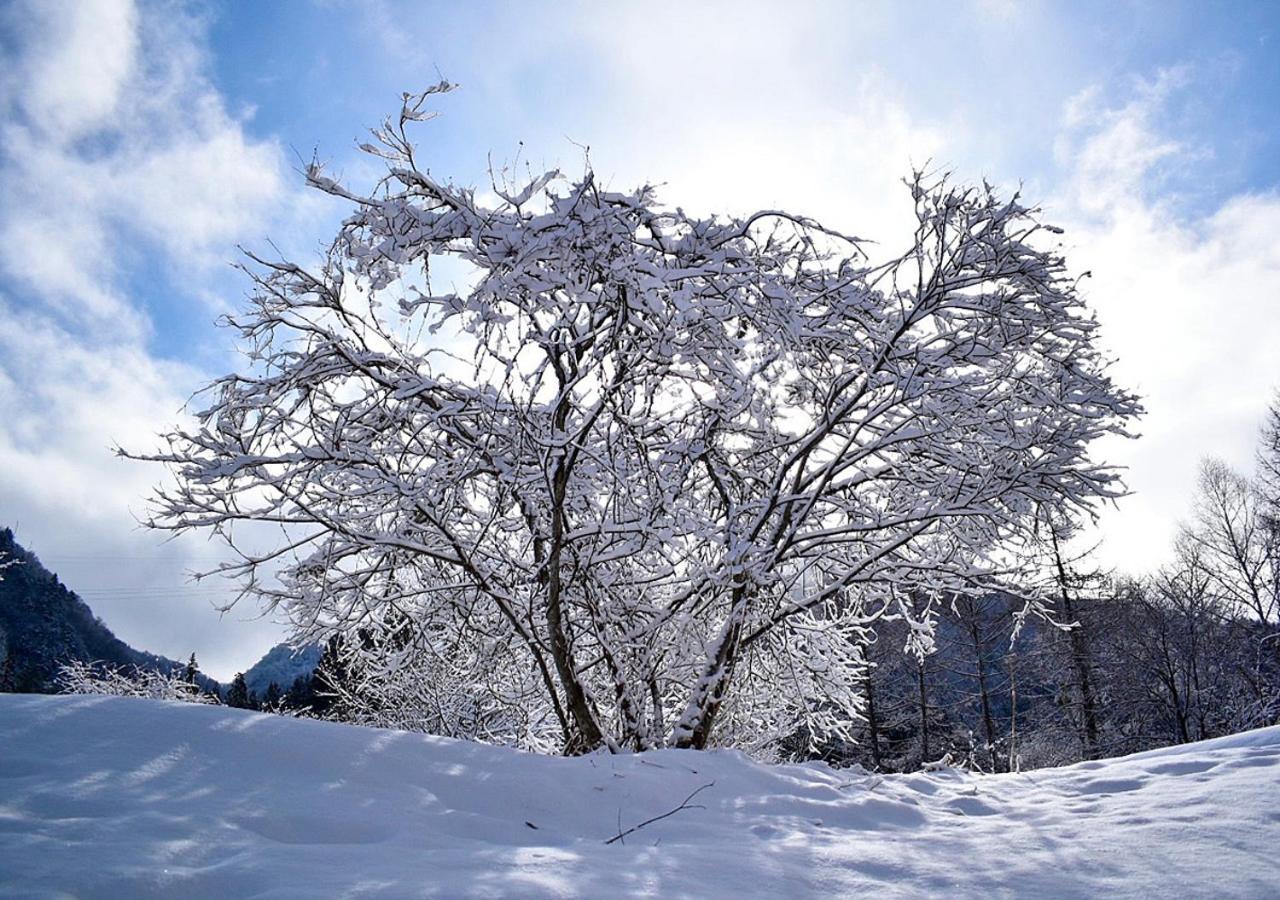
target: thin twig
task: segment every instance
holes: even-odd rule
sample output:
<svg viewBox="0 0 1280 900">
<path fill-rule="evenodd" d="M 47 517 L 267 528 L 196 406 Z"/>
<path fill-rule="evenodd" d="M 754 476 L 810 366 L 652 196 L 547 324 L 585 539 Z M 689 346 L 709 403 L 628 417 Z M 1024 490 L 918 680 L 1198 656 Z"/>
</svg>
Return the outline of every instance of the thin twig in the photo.
<svg viewBox="0 0 1280 900">
<path fill-rule="evenodd" d="M 690 804 L 690 802 L 697 794 L 706 789 L 714 786 L 714 781 L 698 787 L 692 792 L 676 807 L 666 812 L 646 820 L 618 834 L 606 841 L 606 845 L 621 841 L 628 835 L 650 824 L 666 818 L 686 809 L 706 809 L 702 804 Z"/>
</svg>

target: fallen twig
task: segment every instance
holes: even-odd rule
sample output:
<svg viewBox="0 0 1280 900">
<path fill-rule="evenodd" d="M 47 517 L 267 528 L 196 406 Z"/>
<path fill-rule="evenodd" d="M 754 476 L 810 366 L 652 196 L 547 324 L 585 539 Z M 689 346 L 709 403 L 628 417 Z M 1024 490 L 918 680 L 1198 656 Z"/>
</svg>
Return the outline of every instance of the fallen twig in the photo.
<svg viewBox="0 0 1280 900">
<path fill-rule="evenodd" d="M 706 809 L 703 805 L 689 803 L 693 798 L 702 791 L 715 785 L 714 781 L 698 787 L 692 792 L 676 807 L 666 812 L 646 820 L 624 831 L 620 830 L 618 834 L 606 841 L 606 845 L 612 844 L 619 841 L 623 841 L 626 836 L 648 825 L 666 818 L 686 809 Z"/>
</svg>

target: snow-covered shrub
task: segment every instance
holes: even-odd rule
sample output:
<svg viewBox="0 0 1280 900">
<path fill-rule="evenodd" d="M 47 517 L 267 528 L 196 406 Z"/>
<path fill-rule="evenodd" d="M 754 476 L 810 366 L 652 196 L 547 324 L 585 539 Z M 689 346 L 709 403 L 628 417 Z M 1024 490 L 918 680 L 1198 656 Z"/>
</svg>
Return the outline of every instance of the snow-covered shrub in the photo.
<svg viewBox="0 0 1280 900">
<path fill-rule="evenodd" d="M 76 660 L 60 665 L 56 681 L 61 693 L 70 694 L 95 694 L 214 704 L 220 703 L 216 697 L 201 690 L 198 685 L 184 679 L 182 671 L 164 672 L 136 667 L 116 667 L 104 663 Z"/>
</svg>

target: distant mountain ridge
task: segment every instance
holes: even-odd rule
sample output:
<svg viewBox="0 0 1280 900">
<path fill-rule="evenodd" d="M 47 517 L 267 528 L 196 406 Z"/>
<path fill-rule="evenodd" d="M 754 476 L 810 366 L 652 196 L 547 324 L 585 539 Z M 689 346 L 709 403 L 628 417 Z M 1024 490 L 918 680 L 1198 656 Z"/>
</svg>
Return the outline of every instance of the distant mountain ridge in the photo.
<svg viewBox="0 0 1280 900">
<path fill-rule="evenodd" d="M 309 679 L 313 674 L 322 656 L 322 647 L 318 645 L 308 645 L 298 648 L 285 644 L 278 644 L 270 650 L 244 674 L 245 685 L 259 697 L 265 697 L 270 684 L 275 683 L 281 692 L 287 692 L 298 678 Z"/>
<path fill-rule="evenodd" d="M 131 666 L 168 672 L 185 668 L 185 663 L 135 649 L 119 639 L 76 593 L 69 589 L 30 552 L 19 544 L 10 528 L 0 529 L 0 561 L 14 561 L 0 572 L 0 690 L 23 692 L 56 692 L 55 680 L 59 666 L 72 660 L 100 661 L 117 666 Z M 200 673 L 197 680 L 204 690 L 221 691 L 220 683 Z"/>
</svg>

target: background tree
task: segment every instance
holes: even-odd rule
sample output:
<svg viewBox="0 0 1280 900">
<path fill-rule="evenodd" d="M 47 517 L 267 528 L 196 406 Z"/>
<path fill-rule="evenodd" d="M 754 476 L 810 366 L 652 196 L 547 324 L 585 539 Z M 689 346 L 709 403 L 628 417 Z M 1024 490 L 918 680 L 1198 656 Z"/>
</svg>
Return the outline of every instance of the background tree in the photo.
<svg viewBox="0 0 1280 900">
<path fill-rule="evenodd" d="M 1280 540 L 1280 391 L 1268 408 L 1262 429 L 1257 458 L 1257 489 L 1261 499 L 1266 524 L 1273 540 Z"/>
<path fill-rule="evenodd" d="M 960 680 L 953 683 L 949 705 L 954 709 L 953 716 L 962 723 L 977 723 L 973 731 L 979 738 L 970 752 L 976 765 L 986 771 L 1001 771 L 1005 766 L 1007 751 L 1005 736 L 1006 713 L 1003 698 L 1007 692 L 1007 677 L 1003 665 L 1003 658 L 1014 629 L 1012 610 L 1022 605 L 1015 599 L 996 592 L 982 595 L 960 595 L 942 608 L 942 616 L 950 627 L 944 631 L 940 665 Z"/>
<path fill-rule="evenodd" d="M 313 681 L 313 677 L 298 675 L 283 698 L 283 704 L 286 709 L 298 711 L 315 711 L 316 697 Z"/>
<path fill-rule="evenodd" d="M 283 694 L 277 682 L 271 681 L 263 695 L 261 703 L 261 708 L 266 711 L 276 712 L 280 709 L 282 704 Z"/>
<path fill-rule="evenodd" d="M 247 709 L 252 708 L 250 693 L 242 673 L 237 672 L 227 692 L 225 700 L 225 705 L 235 708 Z"/>
<path fill-rule="evenodd" d="M 1257 485 L 1219 460 L 1207 459 L 1201 464 L 1192 521 L 1183 527 L 1180 540 L 1192 546 L 1206 573 L 1225 600 L 1256 619 L 1263 628 L 1274 627 L 1280 619 L 1280 562 L 1275 555 L 1278 549 L 1266 515 L 1265 500 Z"/>
</svg>

